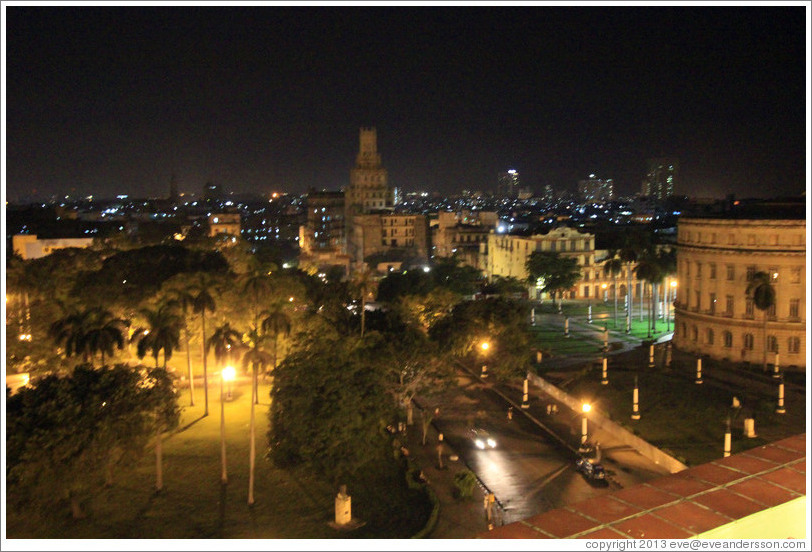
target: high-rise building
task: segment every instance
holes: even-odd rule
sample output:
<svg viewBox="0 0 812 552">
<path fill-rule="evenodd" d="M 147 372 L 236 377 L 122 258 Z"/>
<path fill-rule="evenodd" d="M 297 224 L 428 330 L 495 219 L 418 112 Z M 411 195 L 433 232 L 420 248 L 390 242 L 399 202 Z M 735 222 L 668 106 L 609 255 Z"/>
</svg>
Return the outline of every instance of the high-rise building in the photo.
<svg viewBox="0 0 812 552">
<path fill-rule="evenodd" d="M 679 166 L 679 161 L 677 158 L 665 157 L 648 159 L 646 163 L 647 168 L 641 191 L 643 196 L 650 196 L 659 200 L 663 200 L 670 196 L 674 195 L 674 191 L 678 180 Z"/>
<path fill-rule="evenodd" d="M 612 200 L 614 195 L 613 184 L 613 179 L 597 179 L 595 174 L 590 174 L 588 179 L 578 181 L 578 192 L 582 201 L 585 203 L 604 202 Z"/>
<path fill-rule="evenodd" d="M 498 177 L 497 196 L 501 198 L 517 198 L 519 187 L 519 173 L 514 169 L 510 169 L 505 172 L 499 174 Z"/>
</svg>

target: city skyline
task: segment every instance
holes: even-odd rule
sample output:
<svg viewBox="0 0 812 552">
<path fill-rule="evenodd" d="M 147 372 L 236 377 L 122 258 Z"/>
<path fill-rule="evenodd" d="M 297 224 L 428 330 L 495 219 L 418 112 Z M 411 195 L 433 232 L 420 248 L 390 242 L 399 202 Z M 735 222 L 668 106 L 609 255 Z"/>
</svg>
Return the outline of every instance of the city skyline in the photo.
<svg viewBox="0 0 812 552">
<path fill-rule="evenodd" d="M 807 49 L 804 26 L 809 7 L 789 7 L 556 7 L 547 5 L 504 8 L 329 7 L 153 8 L 6 7 L 6 194 L 10 200 L 30 194 L 167 196 L 174 173 L 179 191 L 198 193 L 209 180 L 232 192 L 304 192 L 311 187 L 334 190 L 348 185 L 360 127 L 376 127 L 383 166 L 389 171 L 391 185 L 407 191 L 428 190 L 451 194 L 464 189 L 496 191 L 499 173 L 515 168 L 524 185 L 539 193 L 545 185 L 573 190 L 589 174 L 614 181 L 617 196 L 639 192 L 649 157 L 676 157 L 681 163 L 676 195 L 759 197 L 800 194 L 806 189 Z"/>
</svg>

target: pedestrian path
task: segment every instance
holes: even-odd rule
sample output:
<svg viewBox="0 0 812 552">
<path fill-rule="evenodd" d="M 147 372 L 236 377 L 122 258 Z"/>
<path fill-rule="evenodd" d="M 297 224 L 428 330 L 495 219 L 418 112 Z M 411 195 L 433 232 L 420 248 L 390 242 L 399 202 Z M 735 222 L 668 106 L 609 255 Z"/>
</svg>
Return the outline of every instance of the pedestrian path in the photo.
<svg viewBox="0 0 812 552">
<path fill-rule="evenodd" d="M 460 499 L 454 496 L 454 477 L 467 468 L 462 459 L 446 442 L 440 442 L 437 429 L 432 425 L 427 434 L 426 444 L 422 445 L 422 427 L 419 421 L 420 415 L 416 413 L 414 425 L 407 426 L 405 441 L 410 457 L 422 470 L 424 476 L 436 495 L 439 502 L 439 514 L 437 523 L 434 529 L 426 538 L 435 539 L 468 539 L 488 529 L 484 508 L 485 490 L 479 486 L 475 488 L 472 498 Z M 441 446 L 443 467 L 439 467 L 437 446 Z"/>
</svg>

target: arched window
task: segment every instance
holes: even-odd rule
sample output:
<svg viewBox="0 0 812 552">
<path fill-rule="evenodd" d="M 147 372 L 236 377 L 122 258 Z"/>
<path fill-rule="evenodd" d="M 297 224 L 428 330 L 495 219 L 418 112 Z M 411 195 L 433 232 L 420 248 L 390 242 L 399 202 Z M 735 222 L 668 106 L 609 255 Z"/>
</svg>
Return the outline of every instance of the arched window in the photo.
<svg viewBox="0 0 812 552">
<path fill-rule="evenodd" d="M 744 349 L 751 351 L 753 350 L 753 344 L 754 342 L 753 335 L 748 333 L 744 335 Z"/>
<path fill-rule="evenodd" d="M 796 354 L 800 352 L 800 337 L 791 337 L 788 341 L 788 352 Z"/>
<path fill-rule="evenodd" d="M 727 348 L 731 348 L 733 344 L 733 337 L 731 332 L 727 331 L 723 332 L 724 346 Z"/>
<path fill-rule="evenodd" d="M 770 336 L 767 336 L 767 350 L 770 352 L 778 352 L 778 344 L 776 336 L 772 335 L 768 335 Z"/>
<path fill-rule="evenodd" d="M 692 340 L 695 342 L 699 341 L 698 340 L 698 330 L 697 326 L 692 326 Z"/>
<path fill-rule="evenodd" d="M 714 333 L 712 329 L 708 328 L 706 331 L 706 342 L 709 346 L 714 344 Z"/>
</svg>

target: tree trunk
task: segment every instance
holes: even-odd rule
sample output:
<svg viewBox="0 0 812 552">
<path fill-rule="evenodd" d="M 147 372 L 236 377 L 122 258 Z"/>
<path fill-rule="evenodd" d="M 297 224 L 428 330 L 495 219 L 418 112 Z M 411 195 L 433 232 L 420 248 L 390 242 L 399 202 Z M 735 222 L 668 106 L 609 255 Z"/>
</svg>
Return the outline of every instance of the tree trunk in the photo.
<svg viewBox="0 0 812 552">
<path fill-rule="evenodd" d="M 617 274 L 613 273 L 614 297 L 614 316 L 615 328 L 617 328 L 617 322 L 618 300 L 618 293 L 617 278 Z"/>
<path fill-rule="evenodd" d="M 221 432 L 221 481 L 224 485 L 228 483 L 227 476 L 226 456 L 225 433 L 224 408 L 224 400 L 223 379 L 221 376 L 220 381 L 220 392 L 221 414 L 221 422 L 220 426 Z"/>
<path fill-rule="evenodd" d="M 252 388 L 252 399 L 250 413 L 250 440 L 249 463 L 249 480 L 248 503 L 249 507 L 254 504 L 255 452 L 255 403 L 257 392 L 256 385 Z M 254 382 L 256 384 L 257 378 L 257 368 L 255 363 L 253 370 Z"/>
<path fill-rule="evenodd" d="M 156 432 L 156 444 L 155 448 L 156 454 L 156 481 L 155 488 L 156 492 L 161 492 L 163 488 L 162 458 L 162 439 L 161 428 L 159 427 Z"/>
<path fill-rule="evenodd" d="M 411 400 L 410 399 L 407 403 L 407 425 L 412 425 L 414 424 L 413 415 L 413 405 Z"/>
<path fill-rule="evenodd" d="M 189 341 L 189 331 L 187 326 L 185 333 L 185 337 L 187 353 L 187 364 L 189 384 L 190 394 L 190 406 L 194 406 L 194 377 L 192 369 L 190 348 Z"/>
<path fill-rule="evenodd" d="M 207 364 L 205 329 L 205 307 L 202 311 L 202 335 L 201 339 L 202 347 L 203 371 L 204 381 L 204 417 L 209 415 L 208 393 Z"/>
</svg>

